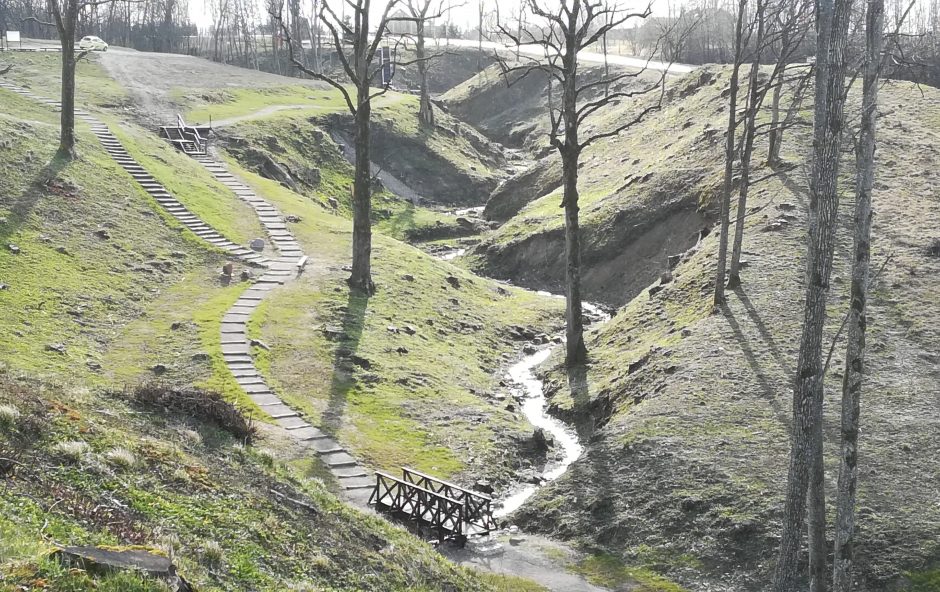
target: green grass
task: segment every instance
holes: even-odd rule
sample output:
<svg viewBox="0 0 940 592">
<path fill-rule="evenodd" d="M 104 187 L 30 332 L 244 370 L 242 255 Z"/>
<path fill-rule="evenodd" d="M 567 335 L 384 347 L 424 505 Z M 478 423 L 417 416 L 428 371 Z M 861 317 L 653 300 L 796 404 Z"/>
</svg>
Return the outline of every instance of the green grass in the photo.
<svg viewBox="0 0 940 592">
<path fill-rule="evenodd" d="M 544 326 L 560 313 L 559 301 L 514 289 L 500 293 L 495 284 L 435 260 L 416 249 L 374 234 L 373 271 L 378 293 L 370 299 L 350 295 L 339 267 L 348 260 L 351 236 L 348 222 L 324 212 L 319 206 L 277 184 L 241 170 L 233 163 L 232 168 L 282 211 L 302 218 L 291 229 L 312 258 L 302 279 L 272 293 L 251 319 L 250 335 L 272 346 L 270 351 L 254 348 L 260 369 L 289 404 L 304 411 L 314 424 L 323 424 L 370 464 L 384 468 L 406 465 L 450 476 L 468 467 L 466 457 L 484 458 L 497 452 L 490 438 L 500 433 L 524 433 L 524 422 L 475 394 L 495 389 L 503 353 L 513 353 L 516 346 L 505 338 L 506 325 Z M 323 330 L 336 326 L 345 336 L 333 342 Z M 447 276 L 458 278 L 459 290 L 448 283 Z M 368 361 L 369 367 L 355 361 L 354 357 Z M 405 334 L 405 327 L 412 327 L 415 335 Z"/>
<path fill-rule="evenodd" d="M 645 567 L 629 567 L 619 558 L 609 555 L 595 555 L 587 558 L 570 568 L 574 572 L 584 576 L 592 583 L 610 588 L 617 588 L 630 585 L 629 589 L 638 592 L 684 592 L 684 589 Z"/>
<path fill-rule="evenodd" d="M 175 149 L 166 142 L 130 124 L 119 125 L 112 119 L 109 124 L 116 137 L 120 140 L 131 156 L 191 212 L 225 237 L 237 244 L 247 244 L 251 239 L 264 236 L 260 223 L 249 205 L 237 198 L 234 193 L 219 182 L 200 164 Z"/>
<path fill-rule="evenodd" d="M 10 81 L 49 98 L 59 99 L 61 92 L 61 54 L 54 52 L 4 52 L 4 63 L 13 65 L 13 69 L 4 76 Z M 76 105 L 94 108 L 115 107 L 124 105 L 128 100 L 127 92 L 101 68 L 98 55 L 92 54 L 78 62 L 76 73 Z"/>
<path fill-rule="evenodd" d="M 0 343 L 0 361 L 23 371 L 87 376 L 87 364 L 99 364 L 105 349 L 126 320 L 139 314 L 142 307 L 179 273 L 208 263 L 211 254 L 164 224 L 152 201 L 108 156 L 87 130 L 78 128 L 80 158 L 70 164 L 52 160 L 58 130 L 36 121 L 33 106 L 12 98 L 10 93 L 0 90 L 8 113 L 0 116 L 0 128 L 10 143 L 0 149 L 5 174 L 0 175 L 0 242 L 0 282 L 9 286 L 0 292 L 0 305 L 6 312 L 0 319 L 0 331 L 12 337 Z M 46 346 L 65 345 L 65 354 L 48 351 Z M 106 240 L 96 234 L 103 229 L 111 235 Z M 10 243 L 19 247 L 18 255 L 7 247 Z"/>
<path fill-rule="evenodd" d="M 530 580 L 515 576 L 501 574 L 481 573 L 481 579 L 488 584 L 492 586 L 495 591 L 500 592 L 547 592 L 548 589 Z"/>
<path fill-rule="evenodd" d="M 173 97 L 189 107 L 184 116 L 188 122 L 208 123 L 209 119 L 218 120 L 250 115 L 268 107 L 277 106 L 303 106 L 307 109 L 321 113 L 345 110 L 346 104 L 338 90 L 299 85 L 291 86 L 254 88 L 250 89 L 242 88 L 217 91 L 205 91 L 197 92 L 187 89 L 176 89 L 171 93 Z"/>
<path fill-rule="evenodd" d="M 911 582 L 910 592 L 935 592 L 940 591 L 940 570 L 930 570 L 921 572 L 910 572 L 905 575 Z"/>
</svg>

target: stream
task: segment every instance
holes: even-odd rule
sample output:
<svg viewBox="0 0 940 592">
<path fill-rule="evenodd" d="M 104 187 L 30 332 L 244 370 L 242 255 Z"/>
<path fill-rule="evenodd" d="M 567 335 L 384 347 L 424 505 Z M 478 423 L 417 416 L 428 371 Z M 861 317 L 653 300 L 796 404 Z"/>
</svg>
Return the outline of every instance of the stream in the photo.
<svg viewBox="0 0 940 592">
<path fill-rule="evenodd" d="M 524 397 L 522 404 L 522 411 L 527 420 L 535 427 L 542 429 L 553 437 L 555 443 L 561 446 L 563 455 L 561 460 L 547 465 L 541 476 L 542 483 L 538 485 L 530 484 L 518 489 L 499 501 L 493 516 L 500 518 L 512 513 L 519 508 L 546 483 L 556 479 L 565 473 L 570 465 L 579 458 L 584 449 L 574 429 L 547 413 L 547 403 L 542 383 L 533 371 L 548 358 L 554 350 L 554 346 L 548 346 L 526 356 L 508 369 L 507 377 L 522 390 Z M 611 316 L 597 306 L 589 303 L 582 303 L 584 310 L 600 322 L 606 322 Z M 558 298 L 564 297 L 546 292 L 538 293 Z"/>
</svg>

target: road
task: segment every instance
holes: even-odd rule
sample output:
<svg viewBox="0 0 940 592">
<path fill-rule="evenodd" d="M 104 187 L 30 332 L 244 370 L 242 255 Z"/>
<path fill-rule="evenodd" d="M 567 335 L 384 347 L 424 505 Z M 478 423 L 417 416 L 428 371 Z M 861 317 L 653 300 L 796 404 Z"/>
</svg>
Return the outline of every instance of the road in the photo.
<svg viewBox="0 0 940 592">
<path fill-rule="evenodd" d="M 691 65 L 681 64 L 672 64 L 640 58 L 608 54 L 607 59 L 608 64 L 627 67 L 660 71 L 665 71 L 673 75 L 682 75 L 693 71 L 696 67 Z M 452 39 L 436 39 L 427 41 L 428 45 L 435 45 L 439 47 L 453 46 L 457 47 L 476 48 L 481 44 L 474 40 Z M 540 58 L 545 56 L 544 48 L 538 45 L 527 44 L 519 47 L 519 53 L 526 56 Z M 604 55 L 600 53 L 583 51 L 577 55 L 580 62 L 595 64 L 604 64 Z M 489 41 L 482 41 L 482 48 L 509 53 L 516 53 L 516 47 Z"/>
</svg>

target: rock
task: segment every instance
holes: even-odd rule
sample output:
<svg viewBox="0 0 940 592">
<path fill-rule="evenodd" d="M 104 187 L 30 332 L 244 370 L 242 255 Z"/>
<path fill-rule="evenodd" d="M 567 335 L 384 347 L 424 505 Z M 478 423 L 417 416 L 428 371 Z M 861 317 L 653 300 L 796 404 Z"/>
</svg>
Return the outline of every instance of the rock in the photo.
<svg viewBox="0 0 940 592">
<path fill-rule="evenodd" d="M 265 241 L 260 238 L 254 238 L 249 243 L 249 248 L 257 252 L 262 252 L 265 246 Z"/>
<path fill-rule="evenodd" d="M 401 330 L 408 335 L 415 335 L 417 331 L 413 326 L 407 325 Z"/>
<path fill-rule="evenodd" d="M 688 337 L 692 335 L 692 333 L 691 329 L 687 328 L 683 328 L 681 331 L 681 336 L 685 338 L 686 337 Z"/>
<path fill-rule="evenodd" d="M 509 537 L 509 541 L 510 545 L 515 546 L 516 546 L 524 542 L 525 542 L 526 538 L 522 536 L 514 535 L 516 536 L 511 536 Z"/>
<path fill-rule="evenodd" d="M 523 353 L 527 355 L 531 355 L 537 352 L 537 348 L 534 344 L 528 343 L 523 346 Z"/>
<path fill-rule="evenodd" d="M 234 263 L 226 263 L 222 269 L 222 275 L 226 277 L 231 277 L 233 273 L 234 269 Z"/>
<path fill-rule="evenodd" d="M 671 271 L 666 271 L 661 274 L 660 279 L 660 284 L 662 285 L 667 284 L 672 282 L 674 278 Z"/>
<path fill-rule="evenodd" d="M 554 444 L 554 440 L 551 435 L 547 435 L 542 428 L 536 428 L 534 431 L 531 439 L 537 450 L 541 452 L 547 452 Z"/>
<path fill-rule="evenodd" d="M 400 355 L 408 354 L 409 350 L 403 346 L 399 346 L 395 351 Z"/>
<path fill-rule="evenodd" d="M 660 284 L 657 284 L 652 286 L 648 289 L 648 293 L 651 298 L 664 289 L 664 286 Z"/>
<path fill-rule="evenodd" d="M 240 279 L 243 281 L 247 281 L 253 278 L 253 274 L 248 270 L 243 270 L 240 274 Z"/>
<path fill-rule="evenodd" d="M 787 227 L 789 223 L 786 219 L 780 218 L 773 221 L 765 226 L 760 230 L 763 232 L 770 232 L 779 231 Z"/>
<path fill-rule="evenodd" d="M 46 351 L 52 352 L 65 355 L 66 351 L 66 348 L 64 344 L 60 343 L 53 344 L 48 344 L 44 347 Z"/>
<path fill-rule="evenodd" d="M 111 237 L 110 233 L 105 229 L 99 229 L 94 232 L 95 236 L 104 240 L 109 240 Z"/>
<path fill-rule="evenodd" d="M 415 281 L 415 277 L 413 275 L 409 274 L 405 274 L 401 276 L 403 280 L 410 282 L 414 282 Z"/>
<path fill-rule="evenodd" d="M 371 363 L 368 359 L 355 355 L 350 355 L 349 358 L 352 363 L 361 368 L 366 369 L 371 369 Z"/>
<path fill-rule="evenodd" d="M 170 329 L 176 331 L 174 330 L 179 330 L 183 325 L 183 323 L 179 321 L 178 321 L 171 323 Z"/>
<path fill-rule="evenodd" d="M 209 354 L 204 352 L 197 352 L 191 356 L 191 360 L 196 361 L 202 362 L 209 361 L 211 358 Z"/>
<path fill-rule="evenodd" d="M 484 479 L 479 479 L 474 484 L 474 488 L 478 491 L 488 495 L 494 493 L 494 489 L 492 485 L 489 481 Z"/>
<path fill-rule="evenodd" d="M 19 254 L 20 252 L 20 247 L 12 243 L 7 245 L 10 252 L 14 254 Z"/>
<path fill-rule="evenodd" d="M 68 255 L 69 253 L 67 247 L 60 245 L 61 246 L 57 246 L 55 250 L 59 253 L 61 254 Z"/>
<path fill-rule="evenodd" d="M 285 217 L 285 221 L 289 223 L 298 223 L 302 221 L 302 217 L 295 215 L 288 215 Z"/>
<path fill-rule="evenodd" d="M 398 334 L 400 330 L 399 329 L 398 327 L 393 325 L 389 325 L 388 327 L 387 325 L 387 330 L 389 333 Z"/>
<path fill-rule="evenodd" d="M 667 260 L 670 270 L 675 269 L 681 261 L 683 256 L 681 253 L 676 255 L 672 255 L 668 256 Z"/>
<path fill-rule="evenodd" d="M 9 285 L 2 283 L 0 283 L 0 291 L 7 290 L 9 289 Z"/>
<path fill-rule="evenodd" d="M 86 367 L 93 371 L 101 370 L 102 366 L 102 365 L 96 361 L 92 360 L 90 360 L 86 362 Z"/>
<path fill-rule="evenodd" d="M 187 257 L 186 253 L 182 251 L 172 251 L 170 254 L 171 257 L 178 259 L 183 259 Z"/>
<path fill-rule="evenodd" d="M 322 331 L 327 338 L 332 341 L 336 341 L 341 339 L 345 337 L 345 332 L 341 327 L 327 326 L 322 329 Z"/>
<path fill-rule="evenodd" d="M 155 375 L 159 376 L 163 374 L 167 371 L 167 367 L 163 364 L 154 364 L 150 369 Z"/>
<path fill-rule="evenodd" d="M 194 588 L 180 576 L 171 560 L 163 556 L 140 549 L 123 549 L 87 547 L 64 547 L 54 552 L 51 557 L 66 567 L 80 569 L 91 574 L 106 575 L 124 571 L 131 571 L 164 581 L 172 592 L 194 592 Z"/>
<path fill-rule="evenodd" d="M 792 211 L 797 209 L 796 205 L 792 203 L 785 202 L 777 205 L 777 208 L 781 210 L 782 211 Z"/>
<path fill-rule="evenodd" d="M 332 198 L 328 198 L 327 202 L 330 207 L 334 210 L 338 209 L 339 205 L 339 203 L 337 199 L 330 197 Z"/>
<path fill-rule="evenodd" d="M 270 347 L 266 343 L 261 340 L 257 339 L 250 339 L 250 346 L 258 347 L 267 351 L 270 351 Z"/>
<path fill-rule="evenodd" d="M 446 280 L 453 288 L 458 289 L 460 288 L 460 280 L 456 276 L 450 275 L 448 276 L 447 276 Z"/>
<path fill-rule="evenodd" d="M 509 412 L 513 413 L 516 411 L 516 407 L 514 403 L 508 403 L 505 407 L 504 409 Z"/>
</svg>

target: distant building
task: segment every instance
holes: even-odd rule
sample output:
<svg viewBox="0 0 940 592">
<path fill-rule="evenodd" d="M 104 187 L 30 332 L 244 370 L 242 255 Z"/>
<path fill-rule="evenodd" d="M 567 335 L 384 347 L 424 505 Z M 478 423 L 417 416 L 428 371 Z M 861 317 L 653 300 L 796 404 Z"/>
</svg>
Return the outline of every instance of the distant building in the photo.
<svg viewBox="0 0 940 592">
<path fill-rule="evenodd" d="M 389 33 L 393 35 L 413 35 L 417 33 L 417 23 L 413 20 L 395 20 L 398 19 L 412 19 L 411 15 L 403 10 L 399 9 L 390 14 L 390 21 L 387 27 Z"/>
</svg>

